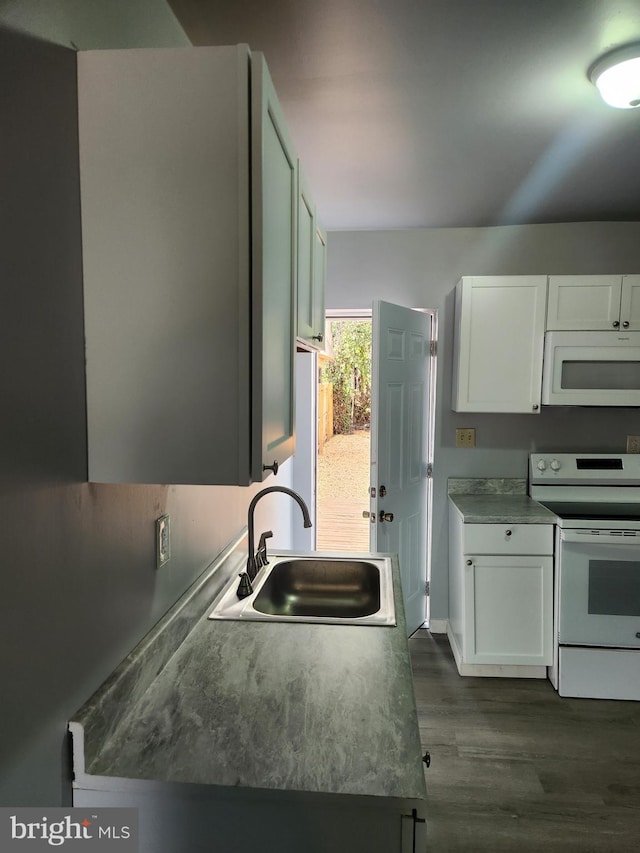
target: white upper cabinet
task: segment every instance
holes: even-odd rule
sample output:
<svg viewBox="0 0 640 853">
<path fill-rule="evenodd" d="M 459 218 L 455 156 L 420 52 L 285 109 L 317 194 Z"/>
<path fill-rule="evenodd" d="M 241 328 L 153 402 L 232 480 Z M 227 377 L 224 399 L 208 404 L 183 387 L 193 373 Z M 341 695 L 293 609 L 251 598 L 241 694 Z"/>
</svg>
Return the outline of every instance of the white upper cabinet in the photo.
<svg viewBox="0 0 640 853">
<path fill-rule="evenodd" d="M 299 339 L 314 346 L 322 346 L 324 335 L 325 308 L 326 258 L 326 235 L 318 221 L 315 205 L 312 199 L 299 164 L 298 177 L 298 270 L 297 293 L 297 335 Z"/>
<path fill-rule="evenodd" d="M 640 330 L 640 275 L 564 275 L 549 277 L 549 290 L 546 329 L 551 330 L 614 330 L 619 329 Z"/>
<path fill-rule="evenodd" d="M 468 412 L 540 413 L 547 276 L 533 276 L 483 276 L 463 277 L 456 288 L 456 313 L 452 407 L 455 411 Z"/>
<path fill-rule="evenodd" d="M 295 323 L 297 162 L 263 58 L 240 46 L 92 51 L 78 53 L 78 92 L 86 350 L 89 480 L 101 482 L 246 484 L 266 477 L 265 466 L 283 462 L 294 450 L 292 386 Z"/>
<path fill-rule="evenodd" d="M 622 288 L 620 318 L 620 328 L 632 330 L 640 330 L 640 275 L 624 275 L 622 278 Z"/>
</svg>

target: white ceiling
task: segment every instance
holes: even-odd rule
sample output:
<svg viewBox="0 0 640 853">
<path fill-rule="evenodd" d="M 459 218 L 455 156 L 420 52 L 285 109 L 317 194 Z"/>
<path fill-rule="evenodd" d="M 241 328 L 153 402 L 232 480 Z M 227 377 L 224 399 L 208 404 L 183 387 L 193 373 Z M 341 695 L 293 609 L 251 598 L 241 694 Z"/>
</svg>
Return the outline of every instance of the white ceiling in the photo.
<svg viewBox="0 0 640 853">
<path fill-rule="evenodd" d="M 640 0 L 168 0 L 189 38 L 197 45 L 246 43 L 265 53 L 289 127 L 324 222 L 329 229 L 483 226 L 518 223 L 606 220 L 640 220 L 640 110 L 615 110 L 604 105 L 587 77 L 587 68 L 600 54 L 618 45 L 640 40 Z"/>
</svg>

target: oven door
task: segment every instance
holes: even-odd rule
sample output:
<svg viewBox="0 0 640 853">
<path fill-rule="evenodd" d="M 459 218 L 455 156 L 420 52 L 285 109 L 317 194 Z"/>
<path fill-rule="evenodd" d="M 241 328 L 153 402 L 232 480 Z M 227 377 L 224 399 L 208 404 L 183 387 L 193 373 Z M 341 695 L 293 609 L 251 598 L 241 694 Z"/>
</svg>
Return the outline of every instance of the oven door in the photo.
<svg viewBox="0 0 640 853">
<path fill-rule="evenodd" d="M 640 648 L 640 531 L 628 530 L 579 530 L 563 529 L 561 533 L 559 561 L 559 608 L 558 631 L 560 644 L 570 644 L 625 648 Z"/>
</svg>

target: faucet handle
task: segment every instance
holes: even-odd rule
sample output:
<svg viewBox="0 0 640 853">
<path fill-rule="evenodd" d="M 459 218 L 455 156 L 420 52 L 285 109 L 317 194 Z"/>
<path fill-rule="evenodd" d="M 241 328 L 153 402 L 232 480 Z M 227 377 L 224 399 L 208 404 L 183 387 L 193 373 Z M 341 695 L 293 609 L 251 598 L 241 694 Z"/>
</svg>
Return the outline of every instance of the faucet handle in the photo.
<svg viewBox="0 0 640 853">
<path fill-rule="evenodd" d="M 273 537 L 273 531 L 266 531 L 261 534 L 257 551 L 255 556 L 256 562 L 258 568 L 268 565 L 267 553 L 266 540 Z"/>
<path fill-rule="evenodd" d="M 264 548 L 266 544 L 266 539 L 273 537 L 273 532 L 269 530 L 262 533 L 259 540 L 258 550 Z"/>
</svg>

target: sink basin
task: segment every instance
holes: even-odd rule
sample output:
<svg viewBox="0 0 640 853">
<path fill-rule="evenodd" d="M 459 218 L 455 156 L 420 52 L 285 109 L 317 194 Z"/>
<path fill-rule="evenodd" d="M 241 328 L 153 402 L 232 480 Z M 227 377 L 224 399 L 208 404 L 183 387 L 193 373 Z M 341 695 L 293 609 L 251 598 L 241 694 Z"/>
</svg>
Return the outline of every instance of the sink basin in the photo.
<svg viewBox="0 0 640 853">
<path fill-rule="evenodd" d="M 374 564 L 359 560 L 312 560 L 297 559 L 279 562 L 268 575 L 253 603 L 253 607 L 262 613 L 274 615 L 350 618 L 370 616 L 380 610 L 380 572 Z"/>
<path fill-rule="evenodd" d="M 355 558 L 351 556 L 301 556 L 283 555 L 270 557 L 270 564 L 259 571 L 253 583 L 254 593 L 243 599 L 237 599 L 238 577 L 234 575 L 208 618 L 260 621 L 316 622 L 330 624 L 396 625 L 391 572 L 391 559 L 387 557 Z"/>
</svg>

